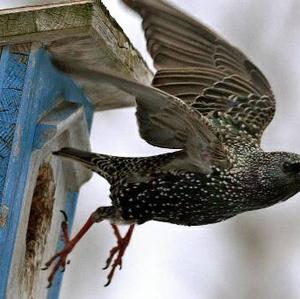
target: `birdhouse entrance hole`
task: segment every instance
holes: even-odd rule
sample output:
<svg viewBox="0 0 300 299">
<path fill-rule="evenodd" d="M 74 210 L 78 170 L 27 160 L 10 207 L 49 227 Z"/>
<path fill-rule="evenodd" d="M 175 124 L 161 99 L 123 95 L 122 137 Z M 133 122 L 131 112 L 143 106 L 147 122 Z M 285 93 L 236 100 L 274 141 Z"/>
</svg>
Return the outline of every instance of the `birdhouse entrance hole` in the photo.
<svg viewBox="0 0 300 299">
<path fill-rule="evenodd" d="M 35 271 L 40 271 L 43 253 L 47 239 L 47 235 L 50 228 L 54 201 L 55 186 L 54 181 L 53 172 L 50 163 L 44 163 L 40 166 L 37 178 L 32 200 L 28 225 L 26 237 L 25 268 L 25 274 L 27 286 L 31 292 L 34 284 L 34 279 L 38 273 Z"/>
</svg>

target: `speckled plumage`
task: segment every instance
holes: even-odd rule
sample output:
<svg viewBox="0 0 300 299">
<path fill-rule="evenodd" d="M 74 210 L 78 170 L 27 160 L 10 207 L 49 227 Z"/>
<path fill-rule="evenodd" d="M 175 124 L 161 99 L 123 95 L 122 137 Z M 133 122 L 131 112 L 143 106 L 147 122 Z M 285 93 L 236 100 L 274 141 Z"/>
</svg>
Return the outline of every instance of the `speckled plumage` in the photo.
<svg viewBox="0 0 300 299">
<path fill-rule="evenodd" d="M 218 222 L 247 211 L 264 208 L 289 198 L 300 190 L 300 155 L 283 152 L 265 152 L 260 148 L 261 137 L 264 130 L 272 119 L 275 112 L 275 100 L 268 81 L 256 66 L 237 49 L 201 24 L 160 0 L 123 0 L 127 5 L 135 10 L 142 16 L 148 49 L 158 70 L 150 87 L 107 73 L 90 70 L 77 69 L 72 71 L 88 73 L 89 78 L 115 85 L 121 89 L 136 96 L 137 108 L 137 118 L 141 137 L 152 145 L 179 150 L 172 153 L 142 158 L 124 158 L 84 152 L 76 149 L 64 148 L 55 154 L 76 160 L 106 178 L 111 185 L 112 208 L 99 208 L 92 214 L 93 221 L 98 222 L 107 219 L 114 223 L 134 223 L 141 224 L 150 220 L 162 221 L 182 225 L 201 225 Z"/>
<path fill-rule="evenodd" d="M 298 192 L 300 188 L 300 177 L 297 173 L 300 168 L 300 157 L 296 154 L 281 152 L 266 153 L 258 148 L 244 147 L 237 150 L 233 164 L 230 169 L 221 169 L 214 166 L 209 174 L 171 169 L 173 163 L 184 156 L 183 152 L 170 153 L 153 157 L 139 158 L 125 158 L 99 155 L 66 148 L 57 153 L 66 157 L 70 154 L 74 159 L 76 151 L 76 157 L 85 157 L 90 156 L 93 169 L 108 180 L 111 184 L 111 197 L 113 205 L 117 210 L 120 217 L 115 223 L 130 222 L 141 224 L 150 220 L 162 221 L 182 225 L 200 225 L 218 222 L 246 211 L 264 208 L 286 199 Z M 292 165 L 298 169 L 294 170 L 288 171 L 284 169 L 284 165 Z"/>
</svg>

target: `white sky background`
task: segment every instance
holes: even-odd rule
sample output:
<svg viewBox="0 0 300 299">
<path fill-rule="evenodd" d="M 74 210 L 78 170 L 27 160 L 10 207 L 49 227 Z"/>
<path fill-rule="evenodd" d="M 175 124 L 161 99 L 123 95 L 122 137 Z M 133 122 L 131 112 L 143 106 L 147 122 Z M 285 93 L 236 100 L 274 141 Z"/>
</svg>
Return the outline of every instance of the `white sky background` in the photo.
<svg viewBox="0 0 300 299">
<path fill-rule="evenodd" d="M 293 199 L 271 208 L 244 214 L 219 224 L 193 228 L 188 228 L 167 224 L 150 222 L 138 227 L 134 233 L 132 241 L 126 253 L 122 271 L 116 271 L 114 279 L 108 288 L 103 288 L 107 273 L 101 270 L 110 248 L 116 243 L 110 227 L 107 223 L 96 224 L 75 249 L 71 257 L 72 263 L 67 268 L 60 298 L 140 299 L 212 299 L 221 298 L 235 299 L 300 298 L 300 206 L 299 195 Z M 195 17 L 203 21 L 244 51 L 263 72 L 270 81 L 277 99 L 277 112 L 274 120 L 266 132 L 263 142 L 265 150 L 282 150 L 300 152 L 299 130 L 300 124 L 300 30 L 300 2 L 296 0 L 184 0 L 171 1 L 183 8 Z M 133 108 L 96 113 L 93 125 L 91 139 L 93 151 L 115 155 L 140 156 L 161 153 L 160 149 L 152 147 L 141 140 L 138 136 Z M 77 231 L 90 215 L 98 206 L 109 204 L 108 195 L 108 186 L 103 179 L 95 175 L 92 180 L 82 187 L 73 231 Z M 144 40 L 139 18 L 116 0 L 104 0 L 105 4 L 135 45 L 150 62 L 149 56 L 146 56 Z M 0 1 L 0 7 L 13 7 L 30 1 Z"/>
</svg>

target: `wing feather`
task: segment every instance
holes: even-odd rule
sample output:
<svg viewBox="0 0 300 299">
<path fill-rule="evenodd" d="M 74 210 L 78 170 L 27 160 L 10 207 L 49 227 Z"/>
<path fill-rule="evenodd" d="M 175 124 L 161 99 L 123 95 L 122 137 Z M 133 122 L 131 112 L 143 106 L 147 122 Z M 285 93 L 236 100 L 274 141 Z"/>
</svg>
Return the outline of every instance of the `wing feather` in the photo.
<svg viewBox="0 0 300 299">
<path fill-rule="evenodd" d="M 223 120 L 229 120 L 236 130 L 246 130 L 259 144 L 262 133 L 272 119 L 275 112 L 275 100 L 268 81 L 258 68 L 241 52 L 205 26 L 177 9 L 160 0 L 123 0 L 127 5 L 138 12 L 142 17 L 148 49 L 154 61 L 154 65 L 158 70 L 153 81 L 153 86 L 180 98 L 195 109 L 209 117 L 217 117 Z M 259 102 L 264 102 L 265 109 L 261 109 Z M 216 121 L 215 126 L 225 123 Z M 251 100 L 248 104 L 245 99 Z M 244 120 L 240 115 L 245 115 Z"/>
<path fill-rule="evenodd" d="M 185 150 L 191 164 L 195 166 L 203 173 L 210 173 L 212 164 L 223 168 L 231 166 L 226 147 L 223 146 L 215 134 L 214 128 L 209 120 L 180 99 L 159 89 L 141 84 L 113 74 L 98 71 L 85 68 L 81 68 L 77 66 L 75 71 L 82 76 L 86 76 L 91 80 L 95 80 L 99 85 L 99 82 L 110 84 L 137 97 L 137 118 L 141 136 L 151 144 L 163 147 Z M 59 66 L 61 70 L 64 67 Z"/>
</svg>

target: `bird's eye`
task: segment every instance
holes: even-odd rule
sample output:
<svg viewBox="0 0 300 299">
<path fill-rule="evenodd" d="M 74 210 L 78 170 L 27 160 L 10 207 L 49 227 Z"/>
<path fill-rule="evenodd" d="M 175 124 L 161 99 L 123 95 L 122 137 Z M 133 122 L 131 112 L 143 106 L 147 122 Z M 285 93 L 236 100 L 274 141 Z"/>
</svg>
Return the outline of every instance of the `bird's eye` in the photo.
<svg viewBox="0 0 300 299">
<path fill-rule="evenodd" d="M 300 173 L 300 162 L 284 162 L 282 166 L 284 172 L 291 173 L 295 173 L 293 174 Z"/>
</svg>

